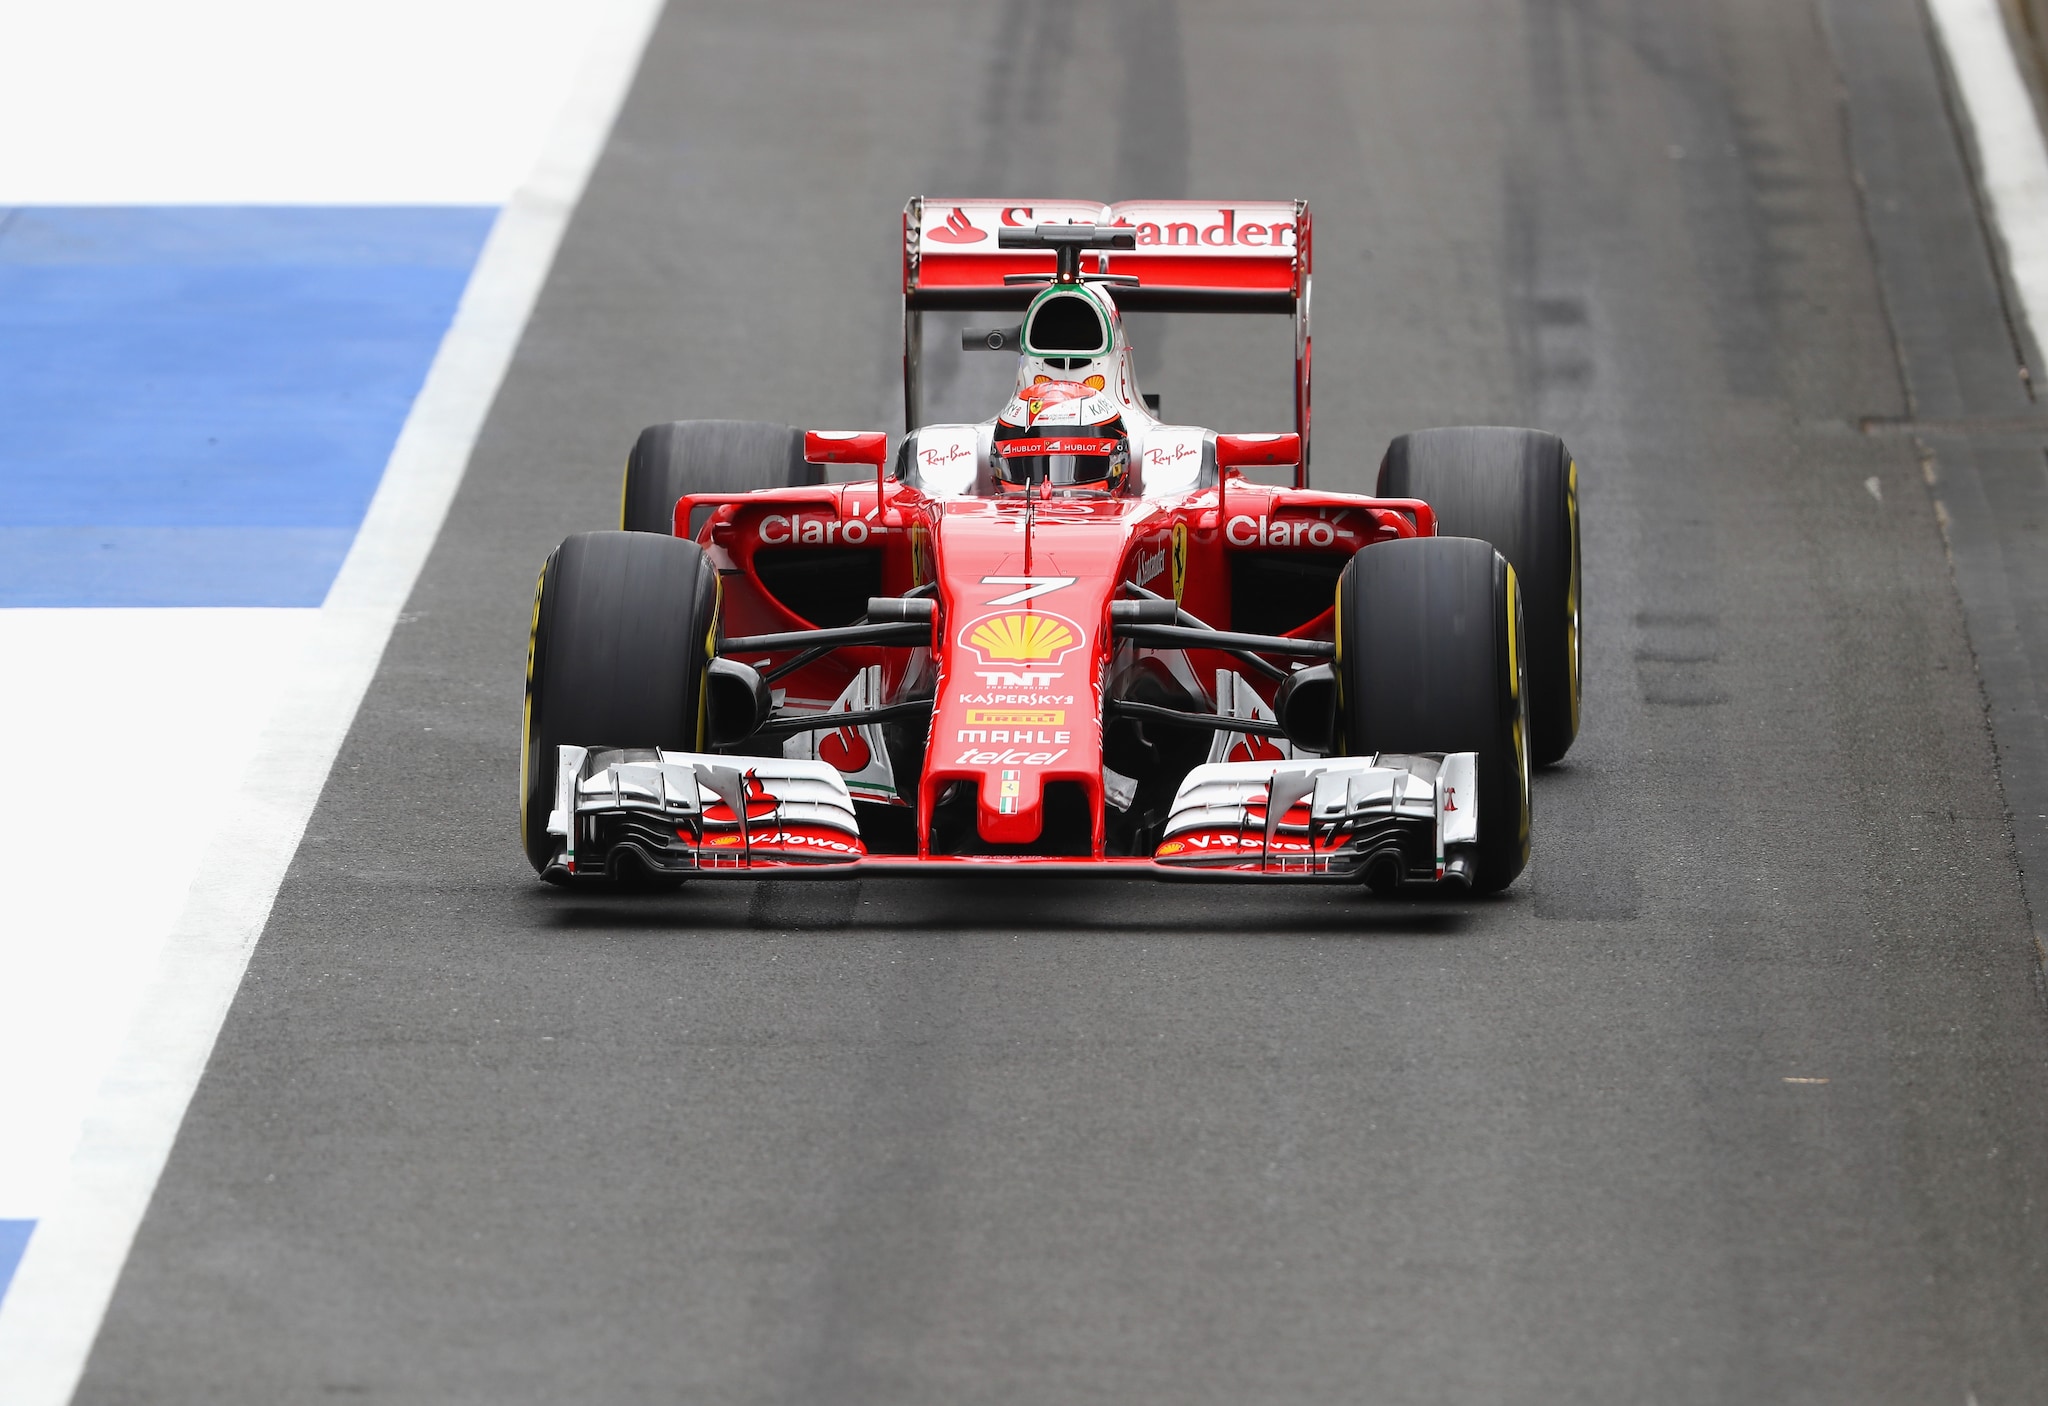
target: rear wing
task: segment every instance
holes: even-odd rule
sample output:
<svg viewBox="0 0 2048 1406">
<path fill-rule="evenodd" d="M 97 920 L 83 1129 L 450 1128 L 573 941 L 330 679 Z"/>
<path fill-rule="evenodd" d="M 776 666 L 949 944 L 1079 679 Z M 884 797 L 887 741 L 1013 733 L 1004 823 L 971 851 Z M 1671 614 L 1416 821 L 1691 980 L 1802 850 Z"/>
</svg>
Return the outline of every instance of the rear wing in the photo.
<svg viewBox="0 0 2048 1406">
<path fill-rule="evenodd" d="M 1049 224 L 1090 224 L 1135 230 L 1136 248 L 1129 251 L 1096 251 L 1083 255 L 1082 270 L 1119 276 L 1111 291 L 1119 309 L 1134 312 L 1283 314 L 1295 320 L 1295 428 L 1302 441 L 1298 480 L 1306 486 L 1310 421 L 1312 223 L 1304 201 L 1130 201 L 1112 205 L 1056 200 L 1026 202 L 919 197 L 909 200 L 903 215 L 904 378 L 907 430 L 922 426 L 921 365 L 923 313 L 929 310 L 996 311 L 1024 308 L 1043 285 L 1034 282 L 1006 283 L 1008 278 L 1038 274 L 1050 279 L 1055 257 L 1050 249 L 1002 249 L 997 232 Z"/>
</svg>

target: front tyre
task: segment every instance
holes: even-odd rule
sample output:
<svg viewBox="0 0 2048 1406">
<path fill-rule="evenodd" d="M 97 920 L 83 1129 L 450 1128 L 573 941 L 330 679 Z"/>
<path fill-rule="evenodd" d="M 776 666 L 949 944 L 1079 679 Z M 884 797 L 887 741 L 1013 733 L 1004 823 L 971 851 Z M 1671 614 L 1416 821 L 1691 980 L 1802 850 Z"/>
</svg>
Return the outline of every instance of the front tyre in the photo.
<svg viewBox="0 0 2048 1406">
<path fill-rule="evenodd" d="M 1530 738 L 1533 763 L 1546 766 L 1564 758 L 1579 729 L 1581 686 L 1580 591 L 1580 540 L 1576 465 L 1561 438 L 1535 429 L 1456 427 L 1427 430 L 1397 437 L 1389 445 L 1379 471 L 1378 491 L 1382 496 L 1421 498 L 1436 511 L 1440 535 L 1478 538 L 1492 544 L 1515 568 L 1527 614 Z"/>
<path fill-rule="evenodd" d="M 824 469 L 803 460 L 803 433 L 787 426 L 748 421 L 700 420 L 656 424 L 642 430 L 629 455 L 621 492 L 621 528 L 626 531 L 672 535 L 675 505 L 684 494 L 749 492 L 765 489 L 823 483 Z"/>
<path fill-rule="evenodd" d="M 568 537 L 548 559 L 537 585 L 529 642 L 521 767 L 522 837 L 527 856 L 537 872 L 545 870 L 558 842 L 546 829 L 555 794 L 559 745 L 701 751 L 705 742 L 706 710 L 705 672 L 715 649 L 719 598 L 716 571 L 699 547 L 682 539 L 627 532 L 591 532 Z"/>
<path fill-rule="evenodd" d="M 1482 893 L 1502 890 L 1523 870 L 1530 853 L 1531 799 L 1529 775 L 1527 653 L 1517 575 L 1510 563 L 1485 542 L 1474 539 L 1429 537 L 1392 540 L 1364 548 L 1346 565 L 1337 587 L 1339 726 L 1343 749 L 1347 754 L 1473 752 L 1477 754 L 1479 832 L 1473 885 Z"/>
</svg>

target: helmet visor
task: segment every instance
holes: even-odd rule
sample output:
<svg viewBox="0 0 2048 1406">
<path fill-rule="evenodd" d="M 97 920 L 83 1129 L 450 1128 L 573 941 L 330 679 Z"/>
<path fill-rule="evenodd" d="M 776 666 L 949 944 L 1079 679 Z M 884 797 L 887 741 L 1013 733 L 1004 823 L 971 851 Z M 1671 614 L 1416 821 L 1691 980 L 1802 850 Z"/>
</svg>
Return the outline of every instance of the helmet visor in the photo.
<svg viewBox="0 0 2048 1406">
<path fill-rule="evenodd" d="M 1065 436 L 1040 438 L 1020 438 L 1001 442 L 995 445 L 1003 478 L 1011 484 L 1051 483 L 1055 487 L 1097 484 L 1109 481 L 1122 452 L 1122 442 L 1114 438 Z"/>
</svg>

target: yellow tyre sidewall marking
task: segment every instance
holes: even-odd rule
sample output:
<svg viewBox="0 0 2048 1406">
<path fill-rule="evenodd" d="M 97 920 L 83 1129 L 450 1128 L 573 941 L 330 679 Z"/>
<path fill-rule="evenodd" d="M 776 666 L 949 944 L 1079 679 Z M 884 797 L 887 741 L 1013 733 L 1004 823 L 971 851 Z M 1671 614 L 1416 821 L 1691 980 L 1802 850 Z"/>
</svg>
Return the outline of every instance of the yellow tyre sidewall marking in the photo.
<svg viewBox="0 0 2048 1406">
<path fill-rule="evenodd" d="M 527 801 L 530 794 L 530 773 L 532 746 L 532 705 L 538 630 L 546 572 L 545 564 L 536 581 L 529 635 L 522 717 L 519 799 L 520 835 L 522 846 L 527 843 Z"/>
<path fill-rule="evenodd" d="M 700 672 L 698 684 L 698 702 L 694 750 L 704 752 L 708 742 L 708 663 L 716 657 L 722 611 L 723 586 L 721 577 L 713 572 L 714 602 L 704 643 L 703 666 Z"/>
<path fill-rule="evenodd" d="M 1343 623 L 1343 601 L 1345 584 L 1353 567 L 1347 566 L 1345 572 L 1341 574 L 1333 608 L 1334 653 L 1333 664 L 1336 681 L 1339 733 L 1338 742 L 1343 754 L 1350 754 L 1350 744 L 1347 713 L 1345 707 L 1345 676 L 1343 666 L 1343 642 L 1345 637 Z"/>
<path fill-rule="evenodd" d="M 1580 527 L 1577 497 L 1576 461 L 1568 461 L 1566 488 L 1567 524 L 1570 538 L 1567 588 L 1568 664 L 1571 733 L 1575 736 L 1580 722 L 1581 698 L 1581 592 Z"/>
<path fill-rule="evenodd" d="M 1530 850 L 1531 836 L 1531 782 L 1527 736 L 1527 705 L 1522 683 L 1521 663 L 1522 614 L 1518 580 L 1513 566 L 1503 558 L 1506 568 L 1506 598 L 1509 680 L 1514 709 L 1512 725 L 1512 744 L 1519 796 L 1518 843 L 1525 863 Z"/>
</svg>

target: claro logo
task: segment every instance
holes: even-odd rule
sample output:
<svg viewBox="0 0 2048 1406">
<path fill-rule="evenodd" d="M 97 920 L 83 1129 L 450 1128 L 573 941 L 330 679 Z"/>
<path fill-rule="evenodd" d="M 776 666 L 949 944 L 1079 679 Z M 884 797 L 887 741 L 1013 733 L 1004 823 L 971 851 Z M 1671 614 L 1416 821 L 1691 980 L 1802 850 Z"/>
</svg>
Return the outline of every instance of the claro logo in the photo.
<svg viewBox="0 0 2048 1406">
<path fill-rule="evenodd" d="M 858 518 L 843 520 L 820 516 L 770 514 L 761 520 L 758 536 L 760 544 L 771 546 L 790 544 L 805 545 L 861 545 L 888 530 Z"/>
<path fill-rule="evenodd" d="M 1232 546 L 1293 547 L 1332 547 L 1340 541 L 1352 541 L 1356 534 L 1325 520 L 1287 520 L 1239 515 L 1227 519 L 1224 533 L 1226 541 Z"/>
</svg>

